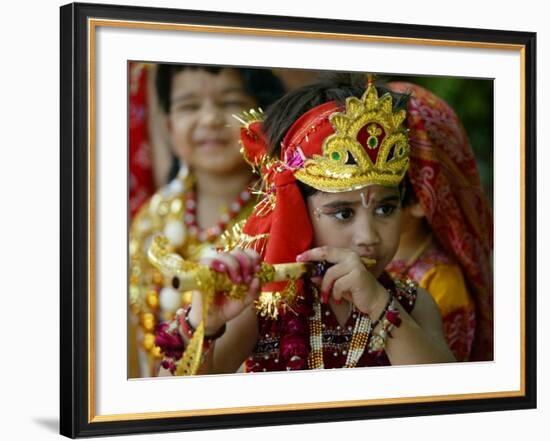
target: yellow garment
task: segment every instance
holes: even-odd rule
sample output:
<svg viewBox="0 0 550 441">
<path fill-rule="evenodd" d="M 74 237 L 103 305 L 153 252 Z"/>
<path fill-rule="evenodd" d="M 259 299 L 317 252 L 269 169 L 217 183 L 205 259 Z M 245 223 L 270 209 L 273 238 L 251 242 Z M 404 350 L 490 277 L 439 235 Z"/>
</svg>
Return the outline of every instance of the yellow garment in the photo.
<svg viewBox="0 0 550 441">
<path fill-rule="evenodd" d="M 451 312 L 461 308 L 470 309 L 474 309 L 474 303 L 467 289 L 461 269 L 457 265 L 445 264 L 436 264 L 426 272 L 423 278 L 419 281 L 419 285 L 427 290 L 432 296 L 436 302 L 440 310 L 442 317 L 444 317 Z"/>
</svg>

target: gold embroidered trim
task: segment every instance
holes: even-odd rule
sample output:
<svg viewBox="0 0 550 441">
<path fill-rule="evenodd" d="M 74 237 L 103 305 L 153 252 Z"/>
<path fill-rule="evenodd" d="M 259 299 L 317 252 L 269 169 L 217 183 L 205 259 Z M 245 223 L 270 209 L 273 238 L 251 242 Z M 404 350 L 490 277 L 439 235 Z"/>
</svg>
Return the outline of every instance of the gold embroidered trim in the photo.
<svg viewBox="0 0 550 441">
<path fill-rule="evenodd" d="M 254 250 L 260 254 L 263 255 L 269 237 L 269 233 L 266 233 L 253 236 L 247 235 L 242 231 L 247 219 L 243 219 L 224 232 L 220 238 L 220 245 L 224 252 L 229 252 L 235 248 L 250 249 Z"/>
<path fill-rule="evenodd" d="M 402 125 L 406 117 L 406 110 L 393 111 L 392 97 L 388 92 L 379 99 L 377 89 L 370 84 L 362 98 L 352 97 L 346 98 L 346 113 L 336 112 L 328 118 L 336 131 L 324 140 L 322 150 L 324 155 L 316 155 L 306 161 L 303 168 L 295 172 L 296 179 L 319 190 L 329 192 L 339 192 L 359 189 L 368 185 L 377 184 L 387 186 L 397 186 L 407 171 L 409 160 L 409 149 L 407 131 Z M 367 149 L 378 149 L 377 159 L 374 164 L 357 138 L 363 128 L 369 135 L 366 140 Z"/>
</svg>

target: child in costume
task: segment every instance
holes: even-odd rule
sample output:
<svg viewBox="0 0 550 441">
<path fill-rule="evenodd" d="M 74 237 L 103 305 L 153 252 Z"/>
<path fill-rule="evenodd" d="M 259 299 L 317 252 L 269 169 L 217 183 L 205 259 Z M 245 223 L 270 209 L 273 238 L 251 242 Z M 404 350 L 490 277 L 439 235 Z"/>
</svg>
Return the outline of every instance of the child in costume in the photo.
<svg viewBox="0 0 550 441">
<path fill-rule="evenodd" d="M 160 375 L 197 373 L 218 373 L 235 372 L 244 361 L 247 372 L 449 362 L 454 359 L 445 342 L 437 306 L 429 294 L 411 282 L 392 279 L 384 270 L 397 250 L 401 224 L 402 181 L 408 166 L 409 147 L 404 122 L 406 115 L 402 100 L 387 93 L 381 96 L 371 80 L 367 86 L 328 80 L 292 92 L 276 103 L 261 122 L 250 117 L 240 133 L 246 159 L 260 174 L 262 198 L 247 221 L 233 249 L 202 261 L 217 273 L 227 275 L 236 286 L 230 290 L 234 295 L 241 287 L 241 297 L 219 292 L 203 278 L 200 284 L 205 289 L 193 293 L 192 305 L 178 311 L 175 321 L 161 325 L 157 333 L 157 342 L 165 353 Z M 265 284 L 260 288 L 262 262 L 281 264 L 293 262 L 323 262 L 315 278 L 292 278 L 288 281 Z"/>
<path fill-rule="evenodd" d="M 386 269 L 395 277 L 407 277 L 415 280 L 433 296 L 441 312 L 446 340 L 458 361 L 492 360 L 492 214 L 481 185 L 474 155 L 466 134 L 455 112 L 442 100 L 420 86 L 401 82 L 388 84 L 393 91 L 410 94 L 407 107 L 407 126 L 409 130 L 410 158 L 403 211 L 403 228 L 399 247 L 394 259 Z"/>
<path fill-rule="evenodd" d="M 249 215 L 254 205 L 249 188 L 255 177 L 241 156 L 239 143 L 240 127 L 232 115 L 254 107 L 267 107 L 283 94 L 282 84 L 269 70 L 180 65 L 159 65 L 156 78 L 156 88 L 160 104 L 167 115 L 168 131 L 174 155 L 182 165 L 177 176 L 148 200 L 137 213 L 130 228 L 130 285 L 129 366 L 130 376 L 156 376 L 161 356 L 159 348 L 154 345 L 154 330 L 159 322 L 172 319 L 176 310 L 190 300 L 190 293 L 178 293 L 148 262 L 146 252 L 154 235 L 162 234 L 168 238 L 171 250 L 190 260 L 197 260 L 212 250 L 226 228 Z"/>
</svg>

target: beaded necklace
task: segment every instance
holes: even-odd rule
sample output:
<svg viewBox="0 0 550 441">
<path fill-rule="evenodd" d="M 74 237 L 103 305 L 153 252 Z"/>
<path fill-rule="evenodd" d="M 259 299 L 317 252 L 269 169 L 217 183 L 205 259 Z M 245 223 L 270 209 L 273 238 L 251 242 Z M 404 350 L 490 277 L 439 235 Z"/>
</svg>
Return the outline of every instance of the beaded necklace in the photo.
<svg viewBox="0 0 550 441">
<path fill-rule="evenodd" d="M 244 205 L 250 200 L 251 195 L 251 191 L 248 187 L 241 192 L 236 200 L 229 205 L 228 212 L 222 214 L 217 225 L 204 229 L 198 225 L 196 212 L 197 208 L 196 196 L 194 191 L 190 191 L 186 194 L 185 207 L 184 222 L 190 235 L 196 238 L 201 242 L 207 241 L 211 242 L 217 238 L 226 228 L 229 223 L 233 219 L 240 213 Z"/>
<path fill-rule="evenodd" d="M 354 368 L 357 364 L 367 346 L 368 341 L 373 327 L 371 319 L 366 315 L 360 314 L 356 321 L 352 332 L 352 336 L 345 363 L 343 368 Z M 324 369 L 323 353 L 321 308 L 321 304 L 318 298 L 313 302 L 313 314 L 309 319 L 310 341 L 311 350 L 308 359 L 308 365 L 310 369 Z M 352 304 L 352 311 L 356 309 Z"/>
</svg>

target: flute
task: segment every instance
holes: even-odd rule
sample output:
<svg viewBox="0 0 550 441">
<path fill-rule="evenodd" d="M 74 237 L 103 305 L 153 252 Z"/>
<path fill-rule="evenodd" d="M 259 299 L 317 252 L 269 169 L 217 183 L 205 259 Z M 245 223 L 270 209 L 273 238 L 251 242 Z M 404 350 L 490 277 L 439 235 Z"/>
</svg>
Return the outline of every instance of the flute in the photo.
<svg viewBox="0 0 550 441">
<path fill-rule="evenodd" d="M 245 284 L 233 284 L 227 274 L 214 271 L 209 266 L 184 260 L 181 256 L 170 251 L 168 239 L 162 236 L 155 236 L 148 251 L 148 257 L 151 263 L 166 277 L 171 279 L 174 288 L 181 291 L 198 290 L 203 297 L 201 316 L 200 322 L 188 343 L 184 353 L 176 368 L 176 375 L 192 375 L 196 374 L 200 366 L 205 336 L 205 323 L 209 309 L 217 292 L 223 292 L 226 297 L 238 300 L 246 297 L 249 287 Z M 270 282 L 290 281 L 283 292 L 263 293 L 254 303 L 258 314 L 276 319 L 281 308 L 289 307 L 294 294 L 292 287 L 297 279 L 304 276 L 310 277 L 323 275 L 331 264 L 324 262 L 302 262 L 270 265 L 264 262 L 254 276 L 259 279 L 261 287 Z M 367 267 L 376 263 L 373 259 L 362 259 Z"/>
<path fill-rule="evenodd" d="M 199 290 L 205 286 L 218 292 L 227 290 L 230 297 L 239 298 L 240 296 L 234 286 L 241 286 L 233 284 L 225 274 L 218 273 L 205 265 L 184 260 L 180 255 L 169 251 L 169 242 L 164 236 L 155 236 L 148 251 L 149 261 L 166 277 L 171 280 L 172 286 L 179 291 Z M 327 262 L 299 262 L 276 264 L 272 265 L 264 262 L 255 276 L 259 278 L 261 286 L 271 282 L 294 281 L 305 276 L 309 277 L 322 276 L 331 265 Z M 366 267 L 376 265 L 376 260 L 368 258 L 361 258 Z M 243 288 L 241 293 L 243 297 L 247 290 Z"/>
</svg>

